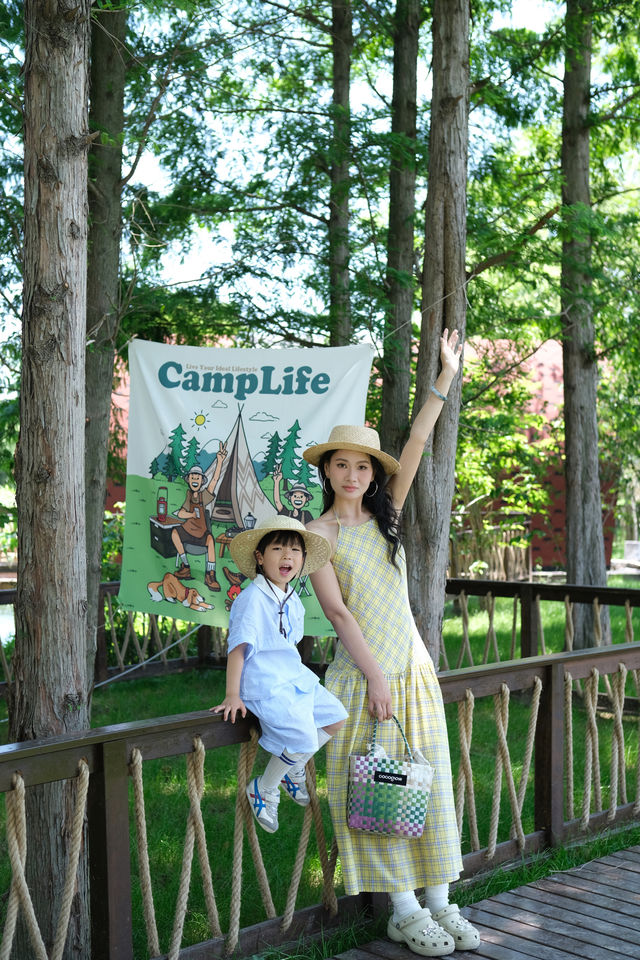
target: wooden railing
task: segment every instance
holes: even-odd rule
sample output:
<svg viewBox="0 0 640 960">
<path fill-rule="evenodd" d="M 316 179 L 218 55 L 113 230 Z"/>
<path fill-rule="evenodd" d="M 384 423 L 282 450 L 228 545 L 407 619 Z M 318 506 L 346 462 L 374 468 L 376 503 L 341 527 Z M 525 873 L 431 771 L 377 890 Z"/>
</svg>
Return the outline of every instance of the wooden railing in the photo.
<svg viewBox="0 0 640 960">
<path fill-rule="evenodd" d="M 157 617 L 145 614 L 145 637 L 132 639 L 135 614 L 123 614 L 129 638 L 116 635 L 113 600 L 119 589 L 119 581 L 101 584 L 95 675 L 96 682 L 102 682 L 129 669 L 131 665 L 143 666 L 145 676 L 204 666 L 223 666 L 225 662 L 224 630 L 205 626 L 195 629 L 194 636 L 168 653 L 163 652 Z M 514 602 L 514 630 L 517 634 L 513 656 L 530 657 L 546 652 L 540 640 L 544 635 L 539 603 L 546 601 L 566 605 L 575 603 L 627 608 L 626 629 L 612 639 L 616 642 L 631 642 L 634 638 L 631 611 L 640 607 L 640 589 L 630 588 L 589 587 L 516 581 L 480 580 L 460 578 L 446 580 L 447 597 L 462 599 L 477 597 L 493 601 L 497 598 L 512 598 Z M 321 672 L 332 655 L 333 646 L 328 638 L 320 646 L 322 651 L 321 662 L 315 666 Z M 0 590 L 0 605 L 11 606 L 16 602 L 17 590 Z M 189 628 L 189 624 L 162 617 L 161 621 L 170 623 L 170 634 Z M 446 668 L 457 665 L 443 648 L 439 666 Z M 129 643 L 126 664 L 121 656 L 114 657 L 114 648 L 118 644 L 122 647 Z M 10 670 L 10 659 L 0 650 L 1 665 L 5 676 Z M 303 644 L 303 657 L 307 660 L 314 642 L 309 637 L 307 644 Z M 488 644 L 488 662 L 494 658 Z M 140 670 L 131 674 L 132 678 L 143 674 Z M 150 663 L 147 658 L 153 654 L 156 658 Z M 0 678 L 0 692 L 5 685 Z"/>
<path fill-rule="evenodd" d="M 90 776 L 88 811 L 93 937 L 92 957 L 96 960 L 130 960 L 132 953 L 131 871 L 129 841 L 129 780 L 132 752 L 137 748 L 144 760 L 191 754 L 195 738 L 199 737 L 207 751 L 250 739 L 251 717 L 230 726 L 206 711 L 148 721 L 122 724 L 89 731 L 80 736 L 61 736 L 42 741 L 0 747 L 0 791 L 11 791 L 13 776 L 18 770 L 27 786 L 76 776 L 80 758 L 87 760 Z M 522 659 L 504 663 L 449 671 L 439 677 L 445 703 L 462 705 L 470 701 L 514 695 L 526 702 L 536 688 L 540 694 L 531 779 L 534 810 L 533 830 L 518 840 L 518 813 L 511 808 L 511 824 L 517 836 L 496 844 L 489 862 L 486 842 L 464 856 L 465 877 L 494 866 L 551 847 L 601 827 L 640 818 L 640 797 L 613 803 L 606 809 L 592 809 L 585 820 L 566 817 L 565 713 L 568 675 L 574 683 L 599 675 L 616 674 L 621 663 L 640 678 L 640 644 L 632 643 L 599 649 Z M 243 931 L 236 951 L 245 957 L 265 949 L 265 945 L 291 941 L 302 932 L 308 935 L 330 922 L 321 906 L 296 912 L 292 926 L 283 932 L 275 919 Z M 224 955 L 226 941 L 220 938 L 182 949 L 179 957 L 192 960 Z M 363 896 L 340 900 L 339 920 L 368 906 L 370 898 Z M 638 783 L 638 735 L 625 746 L 624 754 L 632 757 Z M 460 776 L 460 770 L 454 772 L 455 782 Z"/>
<path fill-rule="evenodd" d="M 550 601 L 562 604 L 566 602 L 593 605 L 596 600 L 601 607 L 608 606 L 619 606 L 625 608 L 640 608 L 640 589 L 634 588 L 593 587 L 565 584 L 549 584 L 524 581 L 495 581 L 460 578 L 446 580 L 446 594 L 452 596 L 460 596 L 463 592 L 466 596 L 517 598 L 520 606 L 520 656 L 526 657 L 539 655 L 540 620 L 539 601 Z"/>
</svg>

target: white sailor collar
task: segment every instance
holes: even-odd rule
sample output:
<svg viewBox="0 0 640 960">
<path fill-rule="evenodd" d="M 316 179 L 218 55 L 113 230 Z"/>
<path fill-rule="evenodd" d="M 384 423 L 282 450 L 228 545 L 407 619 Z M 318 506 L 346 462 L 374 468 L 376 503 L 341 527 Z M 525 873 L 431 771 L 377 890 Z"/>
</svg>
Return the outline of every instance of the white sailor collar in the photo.
<svg viewBox="0 0 640 960">
<path fill-rule="evenodd" d="M 265 595 L 275 602 L 283 603 L 283 601 L 291 596 L 291 591 L 284 592 L 275 584 L 271 581 L 267 581 L 263 574 L 257 574 L 253 582 Z"/>
</svg>

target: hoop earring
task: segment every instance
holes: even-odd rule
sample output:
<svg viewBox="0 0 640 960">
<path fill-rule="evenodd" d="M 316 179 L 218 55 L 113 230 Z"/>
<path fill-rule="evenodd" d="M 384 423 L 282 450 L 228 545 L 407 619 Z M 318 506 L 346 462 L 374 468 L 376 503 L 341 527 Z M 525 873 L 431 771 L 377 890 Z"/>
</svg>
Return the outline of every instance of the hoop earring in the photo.
<svg viewBox="0 0 640 960">
<path fill-rule="evenodd" d="M 324 493 L 328 495 L 332 492 L 332 488 L 330 483 L 328 477 L 325 476 L 322 485 Z M 329 484 L 328 489 L 327 487 L 327 483 Z"/>
<path fill-rule="evenodd" d="M 366 495 L 370 497 L 375 497 L 375 496 L 378 492 L 379 487 L 377 481 L 373 481 L 373 482 L 375 486 L 375 490 L 371 491 L 370 489 L 367 490 Z"/>
</svg>

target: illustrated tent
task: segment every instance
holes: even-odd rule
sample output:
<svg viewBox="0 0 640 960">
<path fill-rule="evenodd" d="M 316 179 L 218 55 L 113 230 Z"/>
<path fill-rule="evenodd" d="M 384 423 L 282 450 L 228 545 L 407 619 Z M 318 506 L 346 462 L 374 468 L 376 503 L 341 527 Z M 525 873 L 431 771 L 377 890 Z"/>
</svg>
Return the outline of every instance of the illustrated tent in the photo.
<svg viewBox="0 0 640 960">
<path fill-rule="evenodd" d="M 245 518 L 250 515 L 255 518 L 255 522 L 268 519 L 276 515 L 277 511 L 262 491 L 254 467 L 248 445 L 240 410 L 234 425 L 226 441 L 227 453 L 222 469 L 211 514 L 211 520 L 233 524 L 241 530 L 245 528 Z"/>
</svg>

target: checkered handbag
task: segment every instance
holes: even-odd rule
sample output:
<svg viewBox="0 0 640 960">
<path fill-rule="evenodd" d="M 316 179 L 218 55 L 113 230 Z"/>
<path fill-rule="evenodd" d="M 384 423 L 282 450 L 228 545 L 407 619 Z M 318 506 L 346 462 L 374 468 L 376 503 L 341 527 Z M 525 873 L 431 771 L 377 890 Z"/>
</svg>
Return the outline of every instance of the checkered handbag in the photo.
<svg viewBox="0 0 640 960">
<path fill-rule="evenodd" d="M 377 720 L 374 721 L 374 730 L 369 753 L 365 755 L 350 755 L 347 821 L 349 828 L 387 835 L 419 839 L 423 831 L 435 768 L 429 763 L 416 763 L 399 721 L 393 716 L 405 744 L 407 757 L 400 759 L 375 756 Z"/>
</svg>

